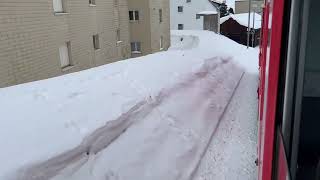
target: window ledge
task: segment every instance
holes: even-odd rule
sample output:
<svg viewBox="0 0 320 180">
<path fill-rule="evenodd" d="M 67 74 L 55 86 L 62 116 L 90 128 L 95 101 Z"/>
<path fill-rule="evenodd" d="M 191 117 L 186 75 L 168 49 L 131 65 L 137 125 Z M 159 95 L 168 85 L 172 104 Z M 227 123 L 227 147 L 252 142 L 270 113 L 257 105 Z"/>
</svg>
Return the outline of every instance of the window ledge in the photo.
<svg viewBox="0 0 320 180">
<path fill-rule="evenodd" d="M 117 44 L 120 44 L 124 41 L 117 41 Z"/>
<path fill-rule="evenodd" d="M 130 53 L 135 54 L 142 54 L 142 52 L 140 51 L 133 51 Z"/>
<path fill-rule="evenodd" d="M 100 48 L 96 49 L 93 50 L 96 52 L 101 50 L 101 48 Z"/>
<path fill-rule="evenodd" d="M 140 21 L 138 20 L 129 20 L 130 23 L 138 23 Z"/>
<path fill-rule="evenodd" d="M 164 48 L 160 48 L 160 51 L 164 50 Z"/>
<path fill-rule="evenodd" d="M 71 13 L 61 12 L 55 12 L 54 15 L 57 16 L 67 15 Z"/>
<path fill-rule="evenodd" d="M 89 4 L 89 7 L 96 7 L 96 5 L 94 4 Z"/>
<path fill-rule="evenodd" d="M 63 67 L 62 70 L 63 71 L 67 71 L 75 67 L 74 65 L 68 65 L 70 66 Z"/>
</svg>

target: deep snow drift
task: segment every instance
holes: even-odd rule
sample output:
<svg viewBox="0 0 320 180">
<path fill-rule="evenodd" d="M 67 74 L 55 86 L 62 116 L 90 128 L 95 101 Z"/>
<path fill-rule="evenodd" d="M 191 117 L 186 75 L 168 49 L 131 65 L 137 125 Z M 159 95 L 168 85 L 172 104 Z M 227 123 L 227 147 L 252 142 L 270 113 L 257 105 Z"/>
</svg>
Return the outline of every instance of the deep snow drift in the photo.
<svg viewBox="0 0 320 180">
<path fill-rule="evenodd" d="M 0 179 L 53 179 L 98 179 L 141 179 L 187 179 L 192 176 L 216 126 L 242 76 L 243 68 L 246 73 L 257 74 L 257 49 L 247 49 L 224 37 L 205 31 L 172 31 L 172 47 L 169 51 L 141 57 L 107 65 L 81 72 L 46 80 L 0 89 L 0 112 L 1 116 L 0 147 L 6 147 L 1 149 L 0 157 L 5 163 L 0 164 Z M 221 85 L 213 88 L 216 83 Z"/>
</svg>

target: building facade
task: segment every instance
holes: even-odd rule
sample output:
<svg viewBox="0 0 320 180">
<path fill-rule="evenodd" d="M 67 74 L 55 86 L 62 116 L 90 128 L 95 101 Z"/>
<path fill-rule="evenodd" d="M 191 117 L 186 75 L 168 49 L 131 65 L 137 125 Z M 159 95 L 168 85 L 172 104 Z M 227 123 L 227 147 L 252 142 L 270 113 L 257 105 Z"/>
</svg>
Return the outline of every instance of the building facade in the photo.
<svg viewBox="0 0 320 180">
<path fill-rule="evenodd" d="M 149 0 L 145 8 L 140 16 L 149 19 L 148 23 L 143 24 L 141 20 L 136 25 L 140 27 L 134 27 L 129 18 L 131 17 L 129 9 L 139 9 L 134 7 L 133 1 L 140 2 L 144 0 L 90 0 L 86 1 L 78 0 L 49 0 L 45 1 L 33 0 L 17 0 L 13 1 L 9 0 L 1 0 L 0 6 L 0 87 L 4 87 L 32 81 L 39 80 L 79 71 L 124 59 L 131 57 L 131 53 L 134 48 L 131 42 L 141 42 L 142 46 L 151 47 L 150 49 L 143 50 L 141 54 L 142 55 L 159 51 L 161 46 L 166 50 L 170 44 L 169 19 L 169 0 Z M 163 7 L 162 13 L 163 21 L 161 25 L 155 23 L 159 16 L 160 10 L 151 11 L 150 7 L 161 9 Z M 139 31 L 139 36 L 134 33 Z"/>
<path fill-rule="evenodd" d="M 221 34 L 233 40 L 238 43 L 243 45 L 247 45 L 248 29 L 248 18 L 249 14 L 248 13 L 244 13 L 242 14 L 231 14 L 225 17 L 221 18 Z M 250 25 L 249 46 L 254 47 L 258 46 L 260 43 L 260 33 L 262 20 L 260 15 L 256 13 L 251 13 Z"/>
<path fill-rule="evenodd" d="M 216 16 L 219 16 L 219 10 L 212 4 L 211 0 L 171 0 L 170 3 L 171 29 L 176 30 L 184 30 L 182 29 L 191 30 L 203 30 L 204 28 L 204 18 L 207 17 L 204 12 L 210 12 L 210 18 L 212 18 L 213 14 L 213 12 L 216 12 Z M 219 17 L 215 18 L 215 19 L 219 20 L 220 18 Z M 219 25 L 219 23 L 217 20 L 216 24 Z"/>
<path fill-rule="evenodd" d="M 136 57 L 169 49 L 170 43 L 170 5 L 169 0 L 128 0 L 129 10 L 129 21 L 131 41 L 130 43 L 131 47 L 131 53 L 132 57 Z"/>
<path fill-rule="evenodd" d="M 249 0 L 236 0 L 235 3 L 235 14 L 237 14 L 248 13 L 249 11 Z M 259 13 L 260 14 L 262 13 L 262 9 L 264 4 L 264 0 L 252 0 L 251 3 L 251 12 Z"/>
</svg>

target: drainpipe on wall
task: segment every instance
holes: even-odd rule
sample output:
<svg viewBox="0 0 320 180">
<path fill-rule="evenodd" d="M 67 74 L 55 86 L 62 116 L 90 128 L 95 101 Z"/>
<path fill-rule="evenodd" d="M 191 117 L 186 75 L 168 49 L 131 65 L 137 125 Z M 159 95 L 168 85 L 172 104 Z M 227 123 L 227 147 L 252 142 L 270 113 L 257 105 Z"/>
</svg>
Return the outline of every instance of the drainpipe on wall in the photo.
<svg viewBox="0 0 320 180">
<path fill-rule="evenodd" d="M 250 42 L 250 22 L 251 18 L 250 20 L 251 16 L 251 0 L 249 0 L 249 4 L 248 15 L 248 21 L 247 36 L 247 50 L 249 48 Z"/>
</svg>

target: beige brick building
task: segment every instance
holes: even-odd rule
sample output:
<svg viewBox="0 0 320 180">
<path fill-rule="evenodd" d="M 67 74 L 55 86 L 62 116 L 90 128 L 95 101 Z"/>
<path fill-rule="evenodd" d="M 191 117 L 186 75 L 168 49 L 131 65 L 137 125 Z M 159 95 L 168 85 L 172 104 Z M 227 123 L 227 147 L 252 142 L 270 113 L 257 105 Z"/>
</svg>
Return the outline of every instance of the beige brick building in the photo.
<svg viewBox="0 0 320 180">
<path fill-rule="evenodd" d="M 82 70 L 101 65 L 113 62 L 131 57 L 130 42 L 142 42 L 141 54 L 143 55 L 158 51 L 160 50 L 160 36 L 163 36 L 163 49 L 167 49 L 170 41 L 169 20 L 165 22 L 156 25 L 156 16 L 159 17 L 153 9 L 141 9 L 141 17 L 150 20 L 149 23 L 139 20 L 137 26 L 131 26 L 134 24 L 129 22 L 129 9 L 135 8 L 132 2 L 141 0 L 47 0 L 41 1 L 37 0 L 0 0 L 0 87 L 4 87 L 17 84 L 48 78 Z M 157 9 L 163 7 L 163 21 L 169 16 L 169 6 L 165 6 L 167 0 L 150 0 L 146 4 Z M 135 35 L 135 29 L 140 30 L 141 35 Z M 129 38 L 131 33 L 133 39 Z"/>
<path fill-rule="evenodd" d="M 235 12 L 236 14 L 247 13 L 249 12 L 249 0 L 236 0 L 235 3 Z M 251 12 L 262 13 L 263 3 L 264 5 L 264 0 L 252 0 L 251 5 Z"/>
<path fill-rule="evenodd" d="M 136 57 L 138 56 L 145 55 L 163 50 L 167 50 L 170 45 L 170 0 L 128 0 L 129 6 L 129 17 L 130 31 L 131 41 L 132 57 Z"/>
</svg>

